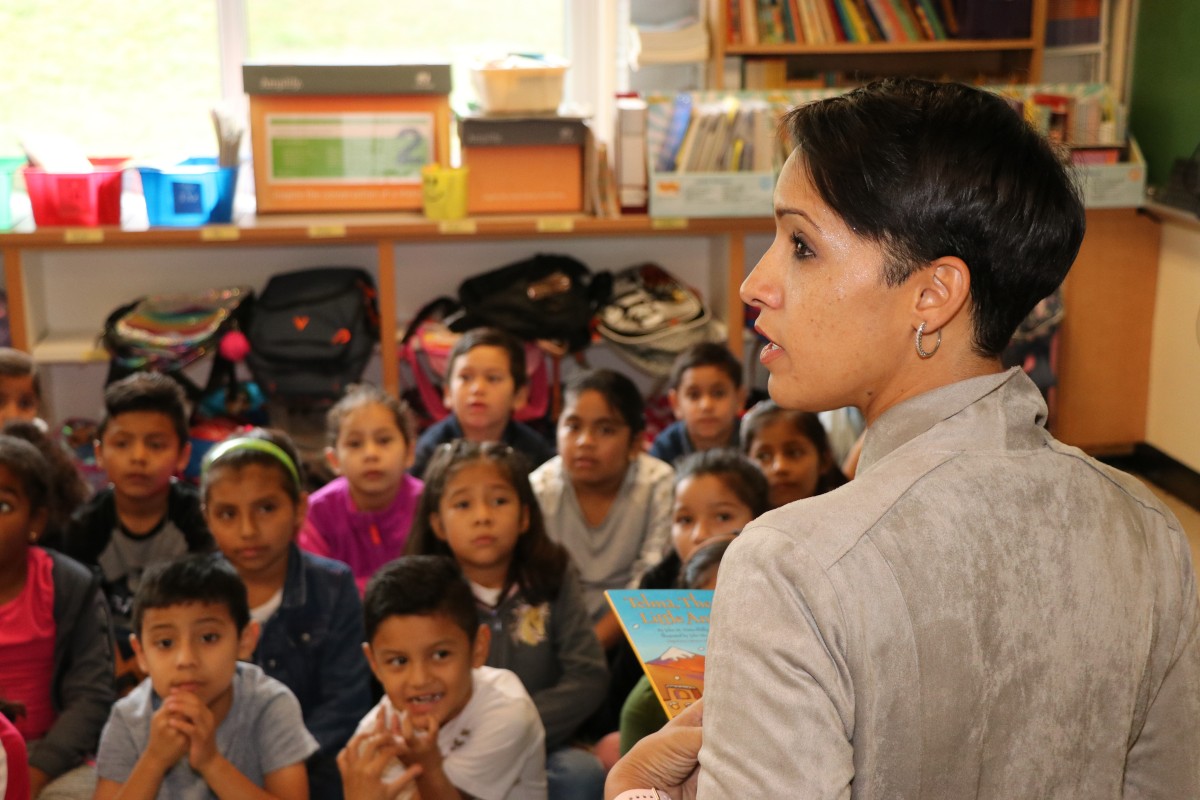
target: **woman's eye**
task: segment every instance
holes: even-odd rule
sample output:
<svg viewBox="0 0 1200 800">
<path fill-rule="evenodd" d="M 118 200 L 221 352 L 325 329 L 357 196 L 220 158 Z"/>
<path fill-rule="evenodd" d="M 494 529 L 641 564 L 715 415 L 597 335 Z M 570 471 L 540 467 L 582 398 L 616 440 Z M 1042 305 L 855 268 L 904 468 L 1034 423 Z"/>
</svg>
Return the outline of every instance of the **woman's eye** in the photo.
<svg viewBox="0 0 1200 800">
<path fill-rule="evenodd" d="M 798 234 L 794 233 L 790 236 L 793 247 L 793 255 L 798 258 L 806 258 L 814 255 L 814 253 L 804 240 Z"/>
</svg>

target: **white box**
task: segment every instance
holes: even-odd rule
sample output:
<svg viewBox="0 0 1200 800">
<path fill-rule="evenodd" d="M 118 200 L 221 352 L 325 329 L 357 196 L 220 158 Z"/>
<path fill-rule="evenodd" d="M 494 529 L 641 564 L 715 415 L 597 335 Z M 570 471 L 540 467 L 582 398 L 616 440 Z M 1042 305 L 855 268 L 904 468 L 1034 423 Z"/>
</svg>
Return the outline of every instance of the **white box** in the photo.
<svg viewBox="0 0 1200 800">
<path fill-rule="evenodd" d="M 650 217 L 761 217 L 768 218 L 773 215 L 773 196 L 776 177 L 773 172 L 662 173 L 651 170 L 649 213 Z"/>
<path fill-rule="evenodd" d="M 555 113 L 562 101 L 565 73 L 569 65 L 565 61 L 516 57 L 510 57 L 498 61 L 475 63 L 470 69 L 473 86 L 484 111 L 491 114 L 510 114 Z"/>
<path fill-rule="evenodd" d="M 1131 137 L 1129 141 L 1129 161 L 1113 164 L 1094 164 L 1077 166 L 1084 204 L 1088 208 L 1105 208 L 1138 207 L 1144 205 L 1147 170 L 1143 155 L 1135 139 Z"/>
</svg>

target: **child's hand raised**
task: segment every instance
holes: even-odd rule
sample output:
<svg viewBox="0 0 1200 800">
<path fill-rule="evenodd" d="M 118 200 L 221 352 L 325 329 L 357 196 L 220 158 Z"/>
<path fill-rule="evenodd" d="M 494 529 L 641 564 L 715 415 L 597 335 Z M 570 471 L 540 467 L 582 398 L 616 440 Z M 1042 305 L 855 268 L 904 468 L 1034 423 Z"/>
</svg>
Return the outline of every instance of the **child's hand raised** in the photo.
<svg viewBox="0 0 1200 800">
<path fill-rule="evenodd" d="M 402 756 L 406 763 L 420 764 L 426 772 L 434 772 L 441 769 L 443 759 L 438 744 L 438 736 L 439 728 L 437 720 L 431 716 L 423 716 L 414 718 L 406 713 L 400 721 L 400 734 L 408 750 L 408 755 Z"/>
<path fill-rule="evenodd" d="M 173 712 L 165 702 L 153 715 L 151 719 L 149 741 L 145 754 L 147 758 L 152 759 L 164 774 L 188 752 L 189 742 L 188 737 L 173 724 Z"/>
<path fill-rule="evenodd" d="M 343 789 L 346 800 L 406 800 L 415 793 L 415 779 L 422 773 L 422 768 L 418 763 L 408 767 L 400 777 L 385 784 L 382 776 L 390 766 L 404 759 L 408 749 L 394 721 L 390 730 L 385 723 L 385 714 L 379 714 L 372 729 L 358 733 L 352 737 L 336 759 L 342 778 Z"/>
<path fill-rule="evenodd" d="M 188 760 L 192 768 L 198 772 L 203 773 L 219 754 L 216 747 L 215 735 L 217 727 L 213 713 L 196 694 L 186 691 L 174 692 L 164 701 L 163 709 L 171 708 L 171 726 L 185 736 L 188 742 L 187 750 Z"/>
</svg>

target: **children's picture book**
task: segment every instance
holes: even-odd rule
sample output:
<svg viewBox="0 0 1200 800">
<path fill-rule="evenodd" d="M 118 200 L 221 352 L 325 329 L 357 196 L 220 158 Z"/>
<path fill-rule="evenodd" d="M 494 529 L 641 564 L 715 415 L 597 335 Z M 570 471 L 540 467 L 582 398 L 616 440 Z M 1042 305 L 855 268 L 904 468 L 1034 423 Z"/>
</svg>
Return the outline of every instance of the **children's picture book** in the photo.
<svg viewBox="0 0 1200 800">
<path fill-rule="evenodd" d="M 659 590 L 609 590 L 604 593 L 669 719 L 673 718 L 702 697 L 710 613 L 713 594 L 712 590 L 663 589 Z"/>
</svg>

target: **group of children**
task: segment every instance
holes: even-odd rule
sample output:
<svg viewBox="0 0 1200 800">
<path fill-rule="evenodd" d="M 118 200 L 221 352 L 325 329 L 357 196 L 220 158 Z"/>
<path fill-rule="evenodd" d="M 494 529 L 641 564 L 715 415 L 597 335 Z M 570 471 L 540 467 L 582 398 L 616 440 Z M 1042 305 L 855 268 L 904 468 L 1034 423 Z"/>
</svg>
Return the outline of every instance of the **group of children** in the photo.
<svg viewBox="0 0 1200 800">
<path fill-rule="evenodd" d="M 512 417 L 525 392 L 524 347 L 502 331 L 479 328 L 460 337 L 448 360 L 446 403 L 453 414 L 416 439 L 410 413 L 397 399 L 370 385 L 352 386 L 328 414 L 326 459 L 339 477 L 309 495 L 301 460 L 287 434 L 266 428 L 239 432 L 206 452 L 199 489 L 175 479 L 190 458 L 185 397 L 170 377 L 142 372 L 107 387 L 95 454 L 111 485 L 80 504 L 61 447 L 32 424 L 39 406 L 36 374 L 24 354 L 0 353 L 0 414 L 9 415 L 0 438 L 0 711 L 0 737 L 7 753 L 10 798 L 25 774 L 32 796 L 55 797 L 343 797 L 500 798 L 601 797 L 606 767 L 620 750 L 666 721 L 603 595 L 610 588 L 712 587 L 721 552 L 746 523 L 771 508 L 845 483 L 817 417 L 761 403 L 742 416 L 745 397 L 740 364 L 720 345 L 700 345 L 682 353 L 670 378 L 670 401 L 678 420 L 645 449 L 643 399 L 630 378 L 607 369 L 581 373 L 566 383 L 554 446 Z M 14 724 L 28 755 L 8 750 Z"/>
</svg>

